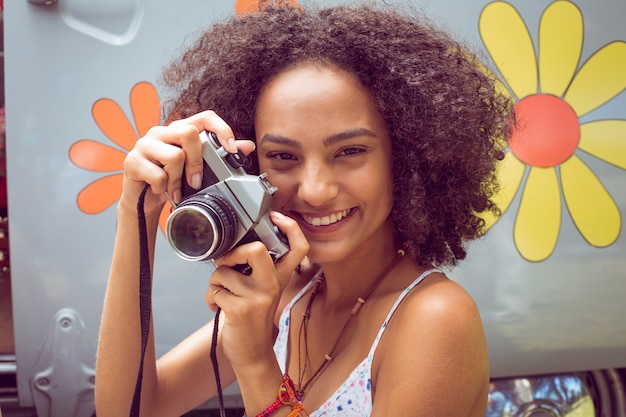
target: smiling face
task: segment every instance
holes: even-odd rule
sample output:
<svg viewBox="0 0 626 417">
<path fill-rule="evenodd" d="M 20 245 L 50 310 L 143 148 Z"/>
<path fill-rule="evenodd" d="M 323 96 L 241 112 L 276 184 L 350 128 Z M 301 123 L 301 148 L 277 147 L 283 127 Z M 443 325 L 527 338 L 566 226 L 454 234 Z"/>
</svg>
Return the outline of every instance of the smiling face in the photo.
<svg viewBox="0 0 626 417">
<path fill-rule="evenodd" d="M 393 191 L 391 144 L 384 120 L 378 111 L 371 95 L 352 74 L 332 67 L 311 64 L 293 68 L 281 73 L 264 86 L 258 99 L 255 123 L 260 172 L 267 172 L 270 182 L 279 189 L 273 198 L 273 208 L 297 220 L 311 246 L 309 257 L 320 264 L 337 261 L 372 250 L 380 250 L 381 245 L 393 248 L 391 226 L 386 220 L 392 207 Z"/>
</svg>

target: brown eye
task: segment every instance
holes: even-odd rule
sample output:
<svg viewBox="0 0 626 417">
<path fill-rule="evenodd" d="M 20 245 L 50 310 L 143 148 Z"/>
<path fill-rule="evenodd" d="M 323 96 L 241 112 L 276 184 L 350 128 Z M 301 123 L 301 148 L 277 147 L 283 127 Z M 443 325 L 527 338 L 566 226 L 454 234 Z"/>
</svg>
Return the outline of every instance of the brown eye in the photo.
<svg viewBox="0 0 626 417">
<path fill-rule="evenodd" d="M 280 160 L 278 161 L 283 161 L 296 160 L 295 156 L 289 153 L 285 152 L 272 152 L 274 153 L 270 153 L 265 156 L 269 159 Z"/>
<path fill-rule="evenodd" d="M 349 147 L 341 150 L 338 154 L 340 156 L 352 156 L 360 154 L 365 152 L 366 150 L 360 147 Z"/>
</svg>

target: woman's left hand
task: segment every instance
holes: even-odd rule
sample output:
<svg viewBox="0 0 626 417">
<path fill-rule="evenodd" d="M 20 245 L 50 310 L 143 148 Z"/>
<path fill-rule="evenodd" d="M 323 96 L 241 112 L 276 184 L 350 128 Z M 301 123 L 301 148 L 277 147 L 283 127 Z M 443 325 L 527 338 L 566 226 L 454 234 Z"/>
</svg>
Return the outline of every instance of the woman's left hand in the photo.
<svg viewBox="0 0 626 417">
<path fill-rule="evenodd" d="M 263 242 L 252 242 L 237 247 L 227 254 L 214 260 L 216 269 L 211 277 L 205 299 L 211 309 L 221 308 L 223 315 L 221 331 L 221 344 L 235 371 L 269 358 L 275 360 L 273 352 L 274 320 L 280 297 L 295 269 L 306 255 L 309 249 L 309 245 L 300 228 L 294 220 L 277 212 L 271 212 L 271 220 L 288 238 L 290 251 L 284 254 L 275 264 Z M 251 275 L 245 275 L 231 267 L 247 263 L 252 269 Z"/>
</svg>

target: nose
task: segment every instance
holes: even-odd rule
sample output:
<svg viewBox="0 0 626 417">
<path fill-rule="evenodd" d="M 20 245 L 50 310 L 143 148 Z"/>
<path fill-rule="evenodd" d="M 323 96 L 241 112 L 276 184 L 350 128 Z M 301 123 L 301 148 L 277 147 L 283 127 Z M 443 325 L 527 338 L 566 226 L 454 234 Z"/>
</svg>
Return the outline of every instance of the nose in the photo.
<svg viewBox="0 0 626 417">
<path fill-rule="evenodd" d="M 303 201 L 312 206 L 318 207 L 323 205 L 337 196 L 338 192 L 338 187 L 334 173 L 331 168 L 319 163 L 309 163 L 303 167 L 300 173 L 298 192 L 298 197 Z"/>
</svg>

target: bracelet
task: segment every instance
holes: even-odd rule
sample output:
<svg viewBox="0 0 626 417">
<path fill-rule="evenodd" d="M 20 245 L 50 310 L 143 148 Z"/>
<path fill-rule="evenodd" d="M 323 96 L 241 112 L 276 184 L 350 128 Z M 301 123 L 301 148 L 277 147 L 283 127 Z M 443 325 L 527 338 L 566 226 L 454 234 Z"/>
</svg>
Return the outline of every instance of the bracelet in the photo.
<svg viewBox="0 0 626 417">
<path fill-rule="evenodd" d="M 283 374 L 283 381 L 279 387 L 277 399 L 263 411 L 255 416 L 258 417 L 268 417 L 284 405 L 291 405 L 292 410 L 288 415 L 288 417 L 296 417 L 302 415 L 309 416 L 306 412 L 292 380 L 288 374 Z M 247 417 L 245 413 L 243 417 Z"/>
</svg>

